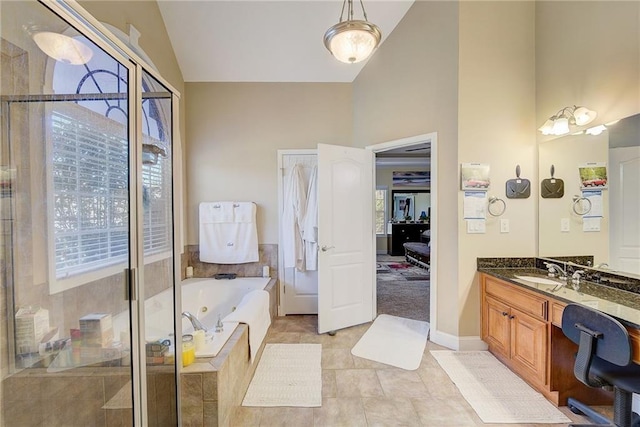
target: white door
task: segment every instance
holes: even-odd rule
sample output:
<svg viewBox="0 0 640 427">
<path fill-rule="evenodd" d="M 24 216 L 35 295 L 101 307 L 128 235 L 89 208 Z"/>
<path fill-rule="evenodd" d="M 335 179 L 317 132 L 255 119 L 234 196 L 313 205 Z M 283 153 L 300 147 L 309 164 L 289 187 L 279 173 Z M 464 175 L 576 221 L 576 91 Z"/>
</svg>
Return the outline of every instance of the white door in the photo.
<svg viewBox="0 0 640 427">
<path fill-rule="evenodd" d="M 284 255 L 280 252 L 280 272 L 279 276 L 281 290 L 280 296 L 282 315 L 293 314 L 316 314 L 318 309 L 318 277 L 317 270 L 306 271 L 302 272 L 293 267 L 285 268 L 283 264 Z M 316 150 L 279 150 L 278 154 L 279 167 L 281 171 L 279 184 L 280 202 L 280 223 L 282 223 L 282 214 L 286 200 L 285 194 L 288 194 L 289 174 L 295 164 L 302 165 L 306 188 L 308 186 L 313 168 L 317 165 L 317 157 Z M 283 249 L 283 244 L 279 245 L 281 252 Z"/>
<path fill-rule="evenodd" d="M 318 240 L 320 249 L 318 263 L 318 333 L 324 333 L 371 321 L 375 317 L 374 296 L 375 288 L 374 265 L 375 254 L 373 221 L 374 159 L 372 151 L 348 147 L 318 144 Z"/>
<path fill-rule="evenodd" d="M 637 221 L 637 216 L 640 211 L 640 193 L 638 186 L 640 179 L 640 146 L 615 148 L 610 150 L 610 213 L 611 217 L 610 222 L 611 226 L 610 235 L 610 268 L 617 270 L 640 274 L 640 225 Z"/>
</svg>

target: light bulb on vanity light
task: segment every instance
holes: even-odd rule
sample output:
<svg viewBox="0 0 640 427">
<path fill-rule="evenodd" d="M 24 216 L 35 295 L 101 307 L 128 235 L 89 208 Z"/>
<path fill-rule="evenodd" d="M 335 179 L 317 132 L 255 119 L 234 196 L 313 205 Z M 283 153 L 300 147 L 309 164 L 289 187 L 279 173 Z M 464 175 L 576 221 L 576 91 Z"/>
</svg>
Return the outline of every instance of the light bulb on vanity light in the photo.
<svg viewBox="0 0 640 427">
<path fill-rule="evenodd" d="M 570 129 L 569 128 L 569 122 L 568 118 L 564 117 L 560 117 L 555 120 L 553 124 L 552 133 L 559 136 L 562 135 L 569 133 Z"/>
<path fill-rule="evenodd" d="M 596 136 L 601 134 L 607 129 L 605 125 L 599 125 L 594 127 L 593 127 L 586 130 L 585 132 L 586 134 Z"/>
<path fill-rule="evenodd" d="M 576 107 L 573 114 L 575 120 L 575 124 L 579 126 L 585 125 L 591 122 L 596 118 L 597 114 L 595 111 L 590 110 L 585 107 Z"/>
</svg>

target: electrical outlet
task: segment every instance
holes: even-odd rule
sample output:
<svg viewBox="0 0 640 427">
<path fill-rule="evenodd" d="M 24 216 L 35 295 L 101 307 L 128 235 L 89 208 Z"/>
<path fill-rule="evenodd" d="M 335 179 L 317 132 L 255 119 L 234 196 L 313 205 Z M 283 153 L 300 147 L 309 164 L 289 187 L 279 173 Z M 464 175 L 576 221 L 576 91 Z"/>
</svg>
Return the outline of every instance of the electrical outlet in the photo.
<svg viewBox="0 0 640 427">
<path fill-rule="evenodd" d="M 561 222 L 560 231 L 563 232 L 569 232 L 570 230 L 570 222 L 569 218 L 561 218 Z"/>
<path fill-rule="evenodd" d="M 501 219 L 500 222 L 500 232 L 503 233 L 509 233 L 509 220 L 507 219 Z"/>
</svg>

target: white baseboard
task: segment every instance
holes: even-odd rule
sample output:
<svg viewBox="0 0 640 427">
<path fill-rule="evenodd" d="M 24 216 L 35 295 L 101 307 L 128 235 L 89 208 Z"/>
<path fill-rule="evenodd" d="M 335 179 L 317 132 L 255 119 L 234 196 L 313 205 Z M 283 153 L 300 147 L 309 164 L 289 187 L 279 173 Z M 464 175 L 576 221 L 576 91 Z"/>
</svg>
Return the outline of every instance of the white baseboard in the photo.
<svg viewBox="0 0 640 427">
<path fill-rule="evenodd" d="M 486 343 L 481 340 L 479 336 L 461 337 L 439 331 L 431 331 L 430 336 L 430 341 L 453 350 L 460 351 L 467 351 L 486 350 L 488 347 Z"/>
</svg>

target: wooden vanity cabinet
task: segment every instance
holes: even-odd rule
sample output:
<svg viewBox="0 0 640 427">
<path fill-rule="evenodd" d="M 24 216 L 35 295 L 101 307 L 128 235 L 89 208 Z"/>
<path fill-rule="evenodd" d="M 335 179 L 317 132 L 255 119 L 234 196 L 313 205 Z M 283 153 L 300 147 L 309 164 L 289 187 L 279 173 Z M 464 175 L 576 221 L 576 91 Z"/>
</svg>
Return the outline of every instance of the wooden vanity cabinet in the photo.
<svg viewBox="0 0 640 427">
<path fill-rule="evenodd" d="M 484 276 L 483 284 L 482 319 L 482 339 L 488 343 L 490 351 L 504 363 L 531 383 L 545 385 L 547 381 L 548 328 L 546 316 L 548 303 L 545 299 L 518 289 L 504 282 L 488 276 Z"/>
<path fill-rule="evenodd" d="M 588 404 L 611 404 L 611 395 L 604 391 L 587 387 L 578 381 L 573 374 L 574 356 L 578 347 L 565 337 L 561 330 L 561 319 L 565 303 L 518 286 L 486 274 L 480 273 L 481 291 L 481 337 L 488 345 L 489 351 L 549 400 L 558 406 L 565 405 L 568 397 L 573 397 Z"/>
</svg>

